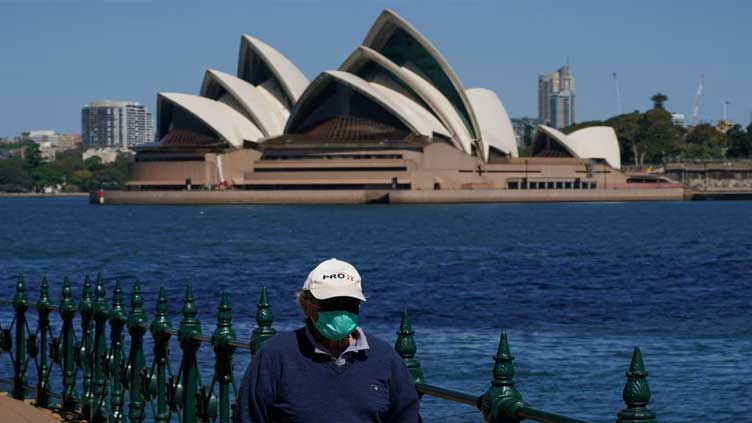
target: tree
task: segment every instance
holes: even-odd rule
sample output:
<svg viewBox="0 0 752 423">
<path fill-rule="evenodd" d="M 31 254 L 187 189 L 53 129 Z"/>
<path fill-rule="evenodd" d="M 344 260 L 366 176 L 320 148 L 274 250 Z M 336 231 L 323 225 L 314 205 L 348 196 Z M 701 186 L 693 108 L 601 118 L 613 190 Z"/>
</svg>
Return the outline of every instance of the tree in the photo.
<svg viewBox="0 0 752 423">
<path fill-rule="evenodd" d="M 523 140 L 524 144 L 526 147 L 530 147 L 532 143 L 532 139 L 535 128 L 533 125 L 527 124 L 524 129 Z"/>
<path fill-rule="evenodd" d="M 41 190 L 47 187 L 59 185 L 63 183 L 65 179 L 65 175 L 53 167 L 47 165 L 43 165 L 36 168 L 31 171 L 31 176 L 35 190 Z"/>
<path fill-rule="evenodd" d="M 24 159 L 27 169 L 32 169 L 38 167 L 41 163 L 41 155 L 38 144 L 30 141 L 26 145 L 24 152 Z"/>
<path fill-rule="evenodd" d="M 654 109 L 664 109 L 664 103 L 668 101 L 668 97 L 665 95 L 659 92 L 652 96 L 651 99 L 653 101 L 654 105 Z"/>
<path fill-rule="evenodd" d="M 641 130 L 641 115 L 639 111 L 634 112 L 613 117 L 605 122 L 607 126 L 611 126 L 616 132 L 619 143 L 622 163 L 626 163 L 633 162 L 635 166 L 639 166 L 642 149 Z"/>
<path fill-rule="evenodd" d="M 747 157 L 752 156 L 752 123 L 747 128 L 746 132 L 742 129 L 741 125 L 734 125 L 726 134 L 728 141 L 728 149 L 726 153 L 727 157 L 734 158 Z"/>
<path fill-rule="evenodd" d="M 62 152 L 56 154 L 56 160 L 50 163 L 49 166 L 65 175 L 71 176 L 75 171 L 84 169 L 84 164 L 82 158 L 82 154 L 80 149 L 75 149 Z"/>
<path fill-rule="evenodd" d="M 93 189 L 94 184 L 93 173 L 88 170 L 76 170 L 70 177 L 68 181 L 72 184 L 77 186 L 83 191 L 89 191 Z"/>
<path fill-rule="evenodd" d="M 578 130 L 583 129 L 588 127 L 599 126 L 603 126 L 606 122 L 595 120 L 593 121 L 578 122 L 562 129 L 562 133 L 569 134 Z"/>
<path fill-rule="evenodd" d="M 100 157 L 96 156 L 92 156 L 84 161 L 84 165 L 87 170 L 94 172 L 98 171 L 103 169 L 104 166 Z"/>
<path fill-rule="evenodd" d="M 16 158 L 0 160 L 0 191 L 11 192 L 24 192 L 29 190 L 32 185 L 32 180 L 25 166 L 24 161 Z"/>
<path fill-rule="evenodd" d="M 640 138 L 643 147 L 640 157 L 639 164 L 663 162 L 673 157 L 681 155 L 684 150 L 683 132 L 678 126 L 674 125 L 671 119 L 671 114 L 662 108 L 655 108 L 644 113 L 641 118 L 641 131 Z"/>
</svg>

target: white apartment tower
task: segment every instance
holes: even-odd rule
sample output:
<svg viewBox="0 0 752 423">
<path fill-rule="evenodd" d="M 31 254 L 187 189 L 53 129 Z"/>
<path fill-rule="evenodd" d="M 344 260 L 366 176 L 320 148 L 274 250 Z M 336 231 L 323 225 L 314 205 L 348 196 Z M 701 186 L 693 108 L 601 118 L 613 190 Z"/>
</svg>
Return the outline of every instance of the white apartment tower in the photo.
<svg viewBox="0 0 752 423">
<path fill-rule="evenodd" d="M 566 65 L 555 72 L 545 73 L 538 76 L 538 117 L 543 120 L 546 124 L 557 129 L 563 128 L 575 123 L 575 85 L 574 78 L 570 72 L 569 65 Z"/>
<path fill-rule="evenodd" d="M 138 103 L 123 101 L 100 100 L 91 102 L 82 108 L 82 138 L 85 148 L 127 148 L 151 142 L 154 140 L 154 129 L 151 115 L 147 108 Z"/>
</svg>

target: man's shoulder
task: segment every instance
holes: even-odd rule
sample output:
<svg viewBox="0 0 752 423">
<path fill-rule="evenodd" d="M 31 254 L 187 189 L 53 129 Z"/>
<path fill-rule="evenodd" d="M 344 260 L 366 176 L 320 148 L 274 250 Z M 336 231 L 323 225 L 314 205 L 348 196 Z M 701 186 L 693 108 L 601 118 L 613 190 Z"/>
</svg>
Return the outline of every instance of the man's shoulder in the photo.
<svg viewBox="0 0 752 423">
<path fill-rule="evenodd" d="M 364 331 L 369 348 L 372 354 L 376 354 L 386 359 L 401 359 L 401 358 L 390 344 L 378 337 L 373 335 L 366 331 Z"/>
<path fill-rule="evenodd" d="M 302 329 L 297 329 L 299 330 L 280 332 L 268 339 L 262 346 L 259 352 L 265 354 L 275 354 L 290 351 L 290 348 L 298 344 L 299 333 Z"/>
</svg>

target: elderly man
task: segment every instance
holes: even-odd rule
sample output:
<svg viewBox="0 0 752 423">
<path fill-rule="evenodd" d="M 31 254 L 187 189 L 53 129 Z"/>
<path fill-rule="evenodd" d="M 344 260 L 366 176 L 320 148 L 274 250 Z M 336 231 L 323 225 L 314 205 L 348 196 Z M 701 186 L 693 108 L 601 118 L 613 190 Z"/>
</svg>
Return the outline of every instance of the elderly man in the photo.
<svg viewBox="0 0 752 423">
<path fill-rule="evenodd" d="M 242 423 L 281 422 L 307 422 L 318 423 L 341 422 L 418 422 L 419 403 L 415 387 L 408 371 L 402 360 L 386 342 L 366 334 L 358 325 L 360 306 L 366 300 L 362 292 L 360 275 L 351 264 L 331 258 L 323 262 L 310 272 L 298 297 L 298 302 L 306 317 L 305 326 L 292 332 L 282 333 L 270 339 L 255 356 L 243 379 L 238 396 L 240 419 Z"/>
</svg>

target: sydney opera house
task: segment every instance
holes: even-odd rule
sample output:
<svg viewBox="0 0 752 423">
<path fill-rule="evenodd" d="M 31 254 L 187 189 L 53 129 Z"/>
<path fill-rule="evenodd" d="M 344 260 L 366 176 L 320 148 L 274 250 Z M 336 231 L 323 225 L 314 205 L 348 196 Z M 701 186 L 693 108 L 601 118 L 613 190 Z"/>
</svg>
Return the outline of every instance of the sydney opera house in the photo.
<svg viewBox="0 0 752 423">
<path fill-rule="evenodd" d="M 310 82 L 294 63 L 277 50 L 254 37 L 242 35 L 236 75 L 216 70 L 206 71 L 199 94 L 162 93 L 158 94 L 158 142 L 140 148 L 130 171 L 129 190 L 282 190 L 592 190 L 630 185 L 629 177 L 620 171 L 619 146 L 613 129 L 606 127 L 587 128 L 567 135 L 544 125 L 536 129 L 530 156 L 520 158 L 509 116 L 497 94 L 485 88 L 465 88 L 445 58 L 415 27 L 389 9 L 380 14 L 363 41 L 336 70 L 326 70 Z"/>
</svg>

